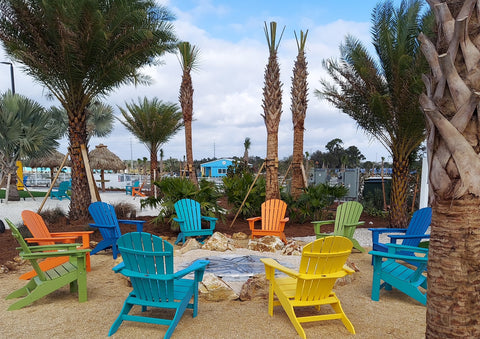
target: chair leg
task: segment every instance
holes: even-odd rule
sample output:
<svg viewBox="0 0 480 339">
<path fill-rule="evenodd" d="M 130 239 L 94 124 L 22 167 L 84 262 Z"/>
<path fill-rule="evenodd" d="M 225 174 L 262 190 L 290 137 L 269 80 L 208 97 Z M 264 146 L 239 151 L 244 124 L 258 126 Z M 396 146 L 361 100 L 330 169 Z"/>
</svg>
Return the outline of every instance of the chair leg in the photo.
<svg viewBox="0 0 480 339">
<path fill-rule="evenodd" d="M 295 328 L 297 332 L 302 339 L 306 339 L 306 335 L 305 332 L 297 318 L 293 307 L 290 303 L 288 297 L 287 297 L 282 293 L 276 293 L 277 297 L 279 300 L 288 317 Z"/>
<path fill-rule="evenodd" d="M 337 302 L 331 304 L 331 306 L 334 310 L 336 313 L 341 315 L 341 320 L 344 325 L 350 333 L 355 334 L 355 332 L 354 328 L 352 324 L 345 314 L 341 306 L 340 302 L 336 296 L 335 295 L 335 300 L 336 298 Z"/>
<path fill-rule="evenodd" d="M 121 324 L 122 324 L 124 316 L 128 314 L 132 308 L 133 306 L 133 304 L 131 304 L 126 301 L 125 301 L 121 311 L 119 315 L 112 325 L 109 331 L 108 336 L 110 336 L 114 334 L 118 329 Z"/>
</svg>

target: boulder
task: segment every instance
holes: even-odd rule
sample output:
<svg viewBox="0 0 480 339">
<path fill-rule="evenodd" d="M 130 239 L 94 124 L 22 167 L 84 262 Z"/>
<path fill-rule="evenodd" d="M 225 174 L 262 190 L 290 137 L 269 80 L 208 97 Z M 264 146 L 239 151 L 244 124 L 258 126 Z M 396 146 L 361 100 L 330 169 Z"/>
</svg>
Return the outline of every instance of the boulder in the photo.
<svg viewBox="0 0 480 339">
<path fill-rule="evenodd" d="M 238 294 L 236 294 L 230 286 L 221 279 L 215 275 L 211 273 L 205 273 L 202 281 L 199 285 L 199 294 L 200 298 L 210 301 L 216 301 L 235 300 L 239 298 Z"/>
<path fill-rule="evenodd" d="M 193 238 L 189 238 L 178 251 L 179 254 L 184 254 L 191 250 L 200 249 L 202 246 L 197 240 Z"/>
<path fill-rule="evenodd" d="M 225 235 L 219 232 L 215 232 L 204 244 L 201 248 L 205 250 L 217 251 L 224 252 L 228 250 L 234 250 L 235 248 L 233 240 L 228 237 Z"/>
<path fill-rule="evenodd" d="M 232 235 L 232 237 L 233 239 L 238 240 L 245 240 L 249 237 L 248 236 L 246 233 L 242 232 L 237 232 Z"/>
<path fill-rule="evenodd" d="M 248 247 L 246 247 L 250 250 L 262 252 L 275 252 L 283 249 L 284 248 L 284 244 L 280 238 L 275 236 L 266 236 L 260 238 L 250 239 L 248 243 Z"/>
<path fill-rule="evenodd" d="M 265 274 L 257 274 L 247 280 L 242 286 L 239 298 L 242 301 L 254 300 L 263 299 L 268 299 L 268 293 L 269 283 L 266 278 Z"/>
<path fill-rule="evenodd" d="M 302 251 L 302 247 L 300 244 L 293 240 L 289 240 L 282 250 L 282 255 L 301 255 Z"/>
</svg>

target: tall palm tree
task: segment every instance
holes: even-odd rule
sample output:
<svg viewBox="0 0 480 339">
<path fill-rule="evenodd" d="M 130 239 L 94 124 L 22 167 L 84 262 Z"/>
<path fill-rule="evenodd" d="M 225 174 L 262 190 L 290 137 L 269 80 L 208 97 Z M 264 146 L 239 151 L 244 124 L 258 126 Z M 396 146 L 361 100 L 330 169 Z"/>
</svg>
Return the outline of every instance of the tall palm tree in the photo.
<svg viewBox="0 0 480 339">
<path fill-rule="evenodd" d="M 0 167 L 1 171 L 0 182 L 2 182 L 5 175 L 10 177 L 10 184 L 7 188 L 8 192 L 8 200 L 19 200 L 19 196 L 16 185 L 17 180 L 16 171 L 17 169 L 16 162 L 26 158 L 46 155 L 53 151 L 59 145 L 56 140 L 60 138 L 60 134 L 56 129 L 55 125 L 56 123 L 40 104 L 25 97 L 18 94 L 13 94 L 10 91 L 0 96 Z"/>
<path fill-rule="evenodd" d="M 69 215 L 71 219 L 87 219 L 90 200 L 84 162 L 82 158 L 81 147 L 87 143 L 87 107 L 95 98 L 103 96 L 119 86 L 126 84 L 148 83 L 149 78 L 138 72 L 141 67 L 154 64 L 157 57 L 174 49 L 176 42 L 171 23 L 173 17 L 165 7 L 159 7 L 154 0 L 133 0 L 119 1 L 97 0 L 68 0 L 48 1 L 26 0 L 0 0 L 0 38 L 7 53 L 13 60 L 24 65 L 26 73 L 45 86 L 52 96 L 56 98 L 68 113 L 69 150 L 72 162 L 72 196 Z"/>
<path fill-rule="evenodd" d="M 180 88 L 179 99 L 182 110 L 185 129 L 186 160 L 187 162 L 186 167 L 191 181 L 196 185 L 198 185 L 198 183 L 193 161 L 192 127 L 193 113 L 193 88 L 191 75 L 191 71 L 198 69 L 198 61 L 199 51 L 198 47 L 187 42 L 180 42 L 178 45 L 178 51 L 179 59 L 182 70 L 182 80 Z"/>
<path fill-rule="evenodd" d="M 143 100 L 139 99 L 137 103 L 126 104 L 126 109 L 120 108 L 121 113 L 125 121 L 119 121 L 146 146 L 150 153 L 150 177 L 152 185 L 158 175 L 158 165 L 157 154 L 162 144 L 166 143 L 171 137 L 173 137 L 182 126 L 182 113 L 177 104 L 171 103 L 165 103 L 155 98 L 149 100 L 145 97 Z"/>
<path fill-rule="evenodd" d="M 419 146 L 425 138 L 425 121 L 417 100 L 422 90 L 421 75 L 428 67 L 417 42 L 416 38 L 421 31 L 428 28 L 431 23 L 430 16 L 421 14 L 421 0 L 403 0 L 398 8 L 394 8 L 393 1 L 389 0 L 376 6 L 372 15 L 372 37 L 378 60 L 370 54 L 364 45 L 352 36 L 348 36 L 340 47 L 341 61 L 329 59 L 324 62 L 324 67 L 333 80 L 333 85 L 325 80 L 321 82 L 323 89 L 315 91 L 317 95 L 332 103 L 355 120 L 359 127 L 382 143 L 391 154 L 393 159 L 393 166 L 390 221 L 392 227 L 406 227 L 408 218 L 407 211 L 408 176 L 410 163 L 410 156 Z"/>
<path fill-rule="evenodd" d="M 293 71 L 291 95 L 291 106 L 294 135 L 293 145 L 292 168 L 291 195 L 296 199 L 302 194 L 304 186 L 303 174 L 302 172 L 303 154 L 304 132 L 304 123 L 306 116 L 307 105 L 308 101 L 307 64 L 305 56 L 305 47 L 308 30 L 306 32 L 300 31 L 300 38 L 295 34 L 298 52 Z"/>
<path fill-rule="evenodd" d="M 245 168 L 248 168 L 249 150 L 251 146 L 251 139 L 248 137 L 246 137 L 244 141 L 244 154 L 243 159 L 245 166 Z"/>
<path fill-rule="evenodd" d="M 262 107 L 264 111 L 262 115 L 266 126 L 267 134 L 267 151 L 265 164 L 266 166 L 266 200 L 273 199 L 278 199 L 280 195 L 278 177 L 278 132 L 282 110 L 282 84 L 280 80 L 280 70 L 277 53 L 279 44 L 283 35 L 285 26 L 277 42 L 277 22 L 270 22 L 270 32 L 266 23 L 264 28 L 269 50 L 269 57 L 264 76 L 263 100 Z"/>
<path fill-rule="evenodd" d="M 427 142 L 427 151 L 429 167 L 430 200 L 433 210 L 428 267 L 427 319 L 426 338 L 480 338 L 480 280 L 477 278 L 480 266 L 480 214 L 477 209 L 480 204 L 480 133 L 478 128 L 480 100 L 478 94 L 480 87 L 480 78 L 478 74 L 478 63 L 480 59 L 479 3 L 475 1 L 429 0 L 429 4 L 436 17 L 437 35 L 430 39 L 422 33 L 419 37 L 421 46 L 432 71 L 424 77 L 425 91 L 419 99 L 426 116 L 428 133 Z"/>
</svg>

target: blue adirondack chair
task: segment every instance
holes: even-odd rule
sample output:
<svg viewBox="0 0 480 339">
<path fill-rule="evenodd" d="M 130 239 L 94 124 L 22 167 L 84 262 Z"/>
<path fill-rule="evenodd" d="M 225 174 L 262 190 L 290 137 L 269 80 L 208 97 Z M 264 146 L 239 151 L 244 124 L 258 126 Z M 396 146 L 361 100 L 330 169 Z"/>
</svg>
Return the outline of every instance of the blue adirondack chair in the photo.
<svg viewBox="0 0 480 339">
<path fill-rule="evenodd" d="M 188 267 L 174 274 L 173 246 L 159 237 L 145 232 L 143 233 L 134 232 L 125 234 L 118 239 L 118 247 L 123 259 L 122 263 L 113 268 L 116 273 L 120 273 L 129 278 L 132 284 L 133 290 L 126 299 L 123 307 L 118 317 L 112 325 L 108 334 L 110 336 L 116 332 L 121 324 L 125 320 L 163 325 L 169 326 L 163 338 L 170 338 L 184 312 L 188 308 L 193 310 L 193 317 L 196 317 L 198 310 L 198 283 L 202 281 L 205 268 L 210 261 L 204 260 L 197 260 Z M 163 319 L 155 317 L 128 314 L 134 305 L 140 305 L 143 313 L 149 307 L 172 309 L 176 312 L 173 319 Z M 194 272 L 193 279 L 185 279 L 184 276 Z"/>
<path fill-rule="evenodd" d="M 372 233 L 372 238 L 373 250 L 387 252 L 387 245 L 379 242 L 379 235 L 385 233 L 401 233 L 399 234 L 389 234 L 390 243 L 395 243 L 399 240 L 402 239 L 401 245 L 418 247 L 422 239 L 427 239 L 431 236 L 425 233 L 430 225 L 432 216 L 432 210 L 429 206 L 416 211 L 411 218 L 408 228 L 403 229 L 387 228 L 369 228 Z"/>
<path fill-rule="evenodd" d="M 121 231 L 119 225 L 119 223 L 136 225 L 137 232 L 142 232 L 145 221 L 139 220 L 121 220 L 117 219 L 114 207 L 111 205 L 104 202 L 94 202 L 88 207 L 89 211 L 95 223 L 88 224 L 92 227 L 98 228 L 103 238 L 91 252 L 91 256 L 102 250 L 112 248 L 113 258 L 116 259 L 118 254 L 117 241 L 121 236 Z"/>
<path fill-rule="evenodd" d="M 386 244 L 388 252 L 376 251 L 370 251 L 373 261 L 373 275 L 371 299 L 375 301 L 379 301 L 380 289 L 390 290 L 394 287 L 426 306 L 426 299 L 427 281 L 426 270 L 428 258 L 428 249 L 416 247 L 393 244 Z M 416 266 L 407 266 L 405 262 L 415 262 Z M 403 253 L 413 253 L 406 255 Z"/>
<path fill-rule="evenodd" d="M 187 237 L 193 237 L 197 236 L 201 237 L 200 241 L 213 234 L 216 222 L 219 218 L 210 217 L 201 215 L 200 203 L 194 200 L 188 199 L 183 199 L 176 202 L 174 206 L 177 216 L 173 220 L 179 223 L 180 227 L 180 232 L 175 243 L 176 245 L 180 242 L 185 243 Z M 209 228 L 202 229 L 202 220 L 209 221 Z"/>
<path fill-rule="evenodd" d="M 126 193 L 126 195 L 133 195 L 132 192 L 132 188 L 135 187 L 139 187 L 139 180 L 137 180 L 131 185 L 127 185 L 125 189 Z"/>
<path fill-rule="evenodd" d="M 70 198 L 67 193 L 68 189 L 70 189 L 70 182 L 68 181 L 64 181 L 59 184 L 58 188 L 52 188 L 50 195 L 50 197 L 51 199 L 56 198 L 60 200 L 62 200 L 64 197 L 70 200 Z"/>
</svg>

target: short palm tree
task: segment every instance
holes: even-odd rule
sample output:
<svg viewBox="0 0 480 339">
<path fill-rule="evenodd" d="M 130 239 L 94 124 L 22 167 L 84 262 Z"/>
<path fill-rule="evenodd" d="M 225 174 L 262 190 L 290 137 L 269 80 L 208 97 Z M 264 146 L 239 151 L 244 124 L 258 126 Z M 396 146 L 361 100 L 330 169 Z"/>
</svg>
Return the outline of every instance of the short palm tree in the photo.
<svg viewBox="0 0 480 339">
<path fill-rule="evenodd" d="M 248 137 L 246 137 L 244 141 L 244 154 L 243 159 L 245 166 L 245 168 L 248 168 L 249 150 L 251 146 L 251 139 Z"/>
<path fill-rule="evenodd" d="M 60 138 L 60 134 L 56 132 L 55 121 L 44 109 L 41 105 L 25 97 L 18 94 L 12 94 L 10 91 L 0 96 L 0 167 L 1 171 L 0 182 L 2 182 L 5 175 L 10 177 L 10 186 L 7 187 L 8 193 L 8 200 L 19 200 L 19 196 L 16 185 L 17 180 L 16 171 L 17 170 L 16 161 L 31 157 L 47 155 L 58 147 L 58 143 L 56 140 Z"/>
<path fill-rule="evenodd" d="M 282 84 L 280 80 L 280 70 L 277 53 L 279 44 L 283 35 L 284 28 L 277 42 L 277 26 L 276 22 L 270 22 L 270 32 L 266 23 L 264 28 L 269 50 L 269 56 L 267 65 L 265 70 L 263 94 L 263 101 L 262 105 L 264 113 L 262 115 L 266 126 L 267 134 L 267 151 L 265 163 L 266 167 L 266 200 L 273 199 L 279 199 L 280 195 L 278 177 L 278 132 L 282 110 Z"/>
<path fill-rule="evenodd" d="M 308 101 L 307 64 L 305 56 L 305 47 L 308 30 L 306 32 L 300 31 L 300 38 L 295 32 L 298 52 L 293 71 L 291 95 L 291 107 L 294 136 L 293 145 L 292 168 L 291 193 L 296 200 L 303 192 L 304 182 L 302 169 L 303 157 L 304 129 L 304 123 L 306 116 L 307 105 Z"/>
<path fill-rule="evenodd" d="M 156 98 L 150 100 L 145 97 L 143 100 L 139 99 L 137 103 L 126 104 L 126 109 L 120 108 L 121 113 L 125 121 L 119 121 L 146 146 L 150 153 L 150 174 L 152 186 L 158 175 L 158 163 L 157 154 L 161 146 L 173 137 L 183 125 L 182 122 L 182 114 L 177 104 L 171 103 L 165 103 Z"/>
<path fill-rule="evenodd" d="M 322 89 L 316 91 L 316 95 L 327 100 L 353 118 L 361 129 L 381 142 L 392 155 L 393 163 L 390 221 L 392 227 L 407 227 L 407 207 L 408 178 L 411 155 L 425 139 L 425 122 L 423 113 L 419 107 L 418 99 L 423 87 L 422 75 L 428 68 L 416 39 L 419 33 L 424 29 L 429 29 L 430 15 L 421 16 L 421 0 L 403 0 L 398 8 L 394 8 L 392 0 L 376 5 L 372 17 L 372 37 L 378 60 L 370 55 L 365 46 L 352 36 L 348 36 L 340 47 L 341 55 L 340 62 L 332 59 L 324 61 L 324 67 L 333 80 L 333 84 L 326 80 L 321 81 Z"/>
<path fill-rule="evenodd" d="M 181 105 L 185 130 L 186 160 L 187 162 L 186 167 L 191 181 L 196 185 L 198 185 L 198 183 L 193 161 L 192 123 L 193 119 L 193 88 L 191 75 L 191 71 L 197 69 L 198 65 L 198 59 L 199 51 L 198 47 L 192 45 L 188 42 L 180 42 L 178 45 L 178 52 L 180 64 L 182 68 L 182 80 L 180 89 L 179 100 Z"/>
<path fill-rule="evenodd" d="M 48 1 L 26 0 L 2 0 L 0 14 L 0 37 L 7 54 L 15 61 L 23 65 L 27 74 L 46 87 L 50 94 L 57 99 L 68 114 L 69 149 L 72 162 L 72 193 L 69 217 L 76 220 L 89 218 L 88 207 L 91 201 L 85 169 L 85 164 L 82 159 L 81 147 L 87 143 L 87 126 L 88 106 L 93 100 L 106 94 L 124 84 L 148 83 L 149 79 L 138 71 L 141 67 L 154 64 L 156 58 L 174 49 L 176 40 L 171 23 L 173 17 L 165 7 L 159 7 L 154 0 L 136 0 L 114 1 L 102 0 Z"/>
</svg>

